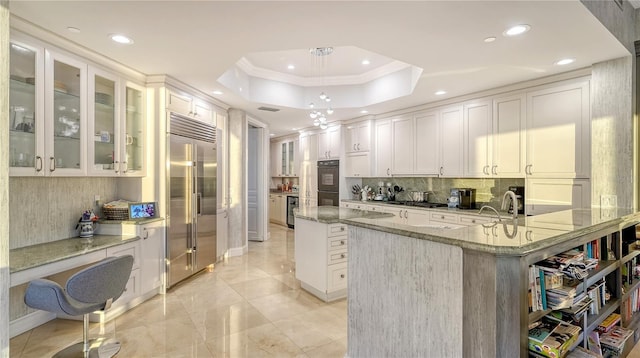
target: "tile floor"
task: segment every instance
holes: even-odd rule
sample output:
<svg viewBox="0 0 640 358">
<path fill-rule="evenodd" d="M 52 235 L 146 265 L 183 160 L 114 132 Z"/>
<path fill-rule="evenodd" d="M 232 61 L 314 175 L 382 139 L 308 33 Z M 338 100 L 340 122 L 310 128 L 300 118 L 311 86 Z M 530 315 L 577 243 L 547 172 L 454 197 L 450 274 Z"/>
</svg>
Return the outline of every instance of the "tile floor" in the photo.
<svg viewBox="0 0 640 358">
<path fill-rule="evenodd" d="M 109 337 L 116 336 L 123 344 L 118 357 L 337 357 L 343 357 L 346 351 L 347 324 L 346 299 L 327 304 L 302 290 L 294 275 L 294 232 L 277 225 L 270 225 L 271 239 L 263 243 L 249 242 L 249 254 L 239 257 L 234 257 L 216 266 L 213 272 L 205 272 L 175 287 L 165 295 L 159 295 L 103 325 L 95 323 L 91 328 L 91 337 L 101 334 Z M 10 357 L 31 358 L 49 357 L 57 351 L 81 339 L 82 322 L 56 319 L 10 340 Z"/>
</svg>

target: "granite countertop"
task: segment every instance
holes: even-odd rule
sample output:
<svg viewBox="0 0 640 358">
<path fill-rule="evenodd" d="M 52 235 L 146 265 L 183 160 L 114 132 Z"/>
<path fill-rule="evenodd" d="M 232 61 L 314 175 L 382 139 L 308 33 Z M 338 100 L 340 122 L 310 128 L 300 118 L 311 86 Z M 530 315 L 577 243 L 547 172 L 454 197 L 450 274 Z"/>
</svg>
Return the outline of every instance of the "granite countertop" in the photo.
<svg viewBox="0 0 640 358">
<path fill-rule="evenodd" d="M 341 220 L 356 218 L 362 218 L 375 220 L 387 218 L 391 218 L 395 215 L 388 213 L 384 213 L 344 208 L 332 206 L 321 206 L 319 207 L 299 207 L 297 211 L 293 212 L 296 218 L 304 219 L 329 224 L 341 222 Z"/>
<path fill-rule="evenodd" d="M 100 224 L 117 224 L 138 225 L 143 225 L 159 221 L 164 221 L 164 217 L 156 217 L 154 218 L 150 218 L 131 220 L 110 220 L 102 219 L 97 222 Z"/>
<path fill-rule="evenodd" d="M 337 221 L 350 225 L 420 239 L 428 240 L 461 247 L 467 249 L 499 255 L 522 256 L 575 238 L 593 233 L 608 227 L 615 227 L 640 223 L 640 212 L 634 212 L 630 209 L 619 209 L 582 209 L 568 210 L 528 217 L 522 217 L 516 220 L 507 219 L 497 223 L 478 225 L 454 229 L 434 228 L 430 226 L 413 226 L 398 224 L 382 219 L 354 215 L 350 217 L 341 218 Z"/>
<path fill-rule="evenodd" d="M 95 235 L 91 238 L 81 238 L 77 237 L 24 247 L 10 250 L 10 273 L 13 273 L 55 262 L 96 251 L 141 239 L 137 236 L 133 235 L 122 236 L 114 235 Z"/>
</svg>

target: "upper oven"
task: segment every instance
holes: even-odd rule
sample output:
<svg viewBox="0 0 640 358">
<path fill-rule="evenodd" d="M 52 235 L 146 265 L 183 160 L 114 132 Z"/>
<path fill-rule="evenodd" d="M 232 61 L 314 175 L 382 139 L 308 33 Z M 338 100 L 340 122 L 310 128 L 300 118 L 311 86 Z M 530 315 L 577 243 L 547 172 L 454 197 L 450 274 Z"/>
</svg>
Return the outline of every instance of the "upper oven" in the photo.
<svg viewBox="0 0 640 358">
<path fill-rule="evenodd" d="M 318 179 L 317 183 L 319 192 L 332 192 L 339 193 L 339 160 L 329 160 L 327 161 L 318 161 Z"/>
</svg>

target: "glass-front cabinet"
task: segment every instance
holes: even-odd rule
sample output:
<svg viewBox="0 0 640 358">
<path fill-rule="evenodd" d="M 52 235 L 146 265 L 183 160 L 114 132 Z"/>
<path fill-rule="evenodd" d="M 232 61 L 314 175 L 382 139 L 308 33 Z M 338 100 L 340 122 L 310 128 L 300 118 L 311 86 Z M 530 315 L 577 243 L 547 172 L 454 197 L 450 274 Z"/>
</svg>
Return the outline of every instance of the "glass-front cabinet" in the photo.
<svg viewBox="0 0 640 358">
<path fill-rule="evenodd" d="M 145 106 L 145 91 L 144 87 L 131 83 L 127 83 L 125 89 L 124 124 L 121 136 L 123 140 L 121 160 L 123 164 L 122 169 L 122 175 L 139 176 L 144 176 L 146 167 L 145 158 L 146 133 Z"/>
<path fill-rule="evenodd" d="M 118 114 L 116 110 L 118 103 L 118 81 L 117 76 L 93 68 L 89 68 L 89 93 L 93 94 L 89 103 L 89 116 L 88 129 L 89 133 L 88 150 L 88 156 L 90 163 L 88 168 L 89 174 L 94 175 L 111 176 L 117 174 L 119 170 L 117 155 Z"/>
<path fill-rule="evenodd" d="M 78 60 L 46 49 L 45 86 L 45 170 L 51 175 L 62 176 L 86 175 L 86 143 L 87 65 Z"/>
<path fill-rule="evenodd" d="M 10 174 L 26 176 L 37 175 L 43 175 L 44 164 L 43 160 L 44 152 L 44 121 L 43 112 L 44 100 L 43 96 L 44 90 L 44 69 L 43 65 L 44 55 L 43 49 L 30 46 L 13 40 L 10 45 L 10 76 L 9 93 L 10 109 L 9 128 L 10 150 L 9 154 Z"/>
<path fill-rule="evenodd" d="M 145 87 L 129 82 L 115 73 L 105 71 L 79 59 L 59 53 L 37 42 L 19 36 L 11 39 L 10 52 L 10 116 L 9 120 L 10 146 L 9 159 L 11 176 L 146 176 L 146 113 Z"/>
</svg>

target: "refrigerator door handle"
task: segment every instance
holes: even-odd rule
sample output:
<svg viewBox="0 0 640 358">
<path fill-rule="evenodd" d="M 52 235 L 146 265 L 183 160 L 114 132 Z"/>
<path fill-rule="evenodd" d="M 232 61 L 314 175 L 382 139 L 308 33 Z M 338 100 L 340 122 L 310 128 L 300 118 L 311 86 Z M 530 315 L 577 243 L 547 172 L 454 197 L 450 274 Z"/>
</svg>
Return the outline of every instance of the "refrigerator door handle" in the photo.
<svg viewBox="0 0 640 358">
<path fill-rule="evenodd" d="M 198 216 L 200 216 L 202 215 L 201 211 L 202 199 L 202 194 L 203 193 L 199 192 L 197 194 L 197 200 L 196 204 L 197 206 L 197 210 L 196 212 Z"/>
</svg>

